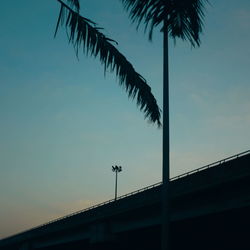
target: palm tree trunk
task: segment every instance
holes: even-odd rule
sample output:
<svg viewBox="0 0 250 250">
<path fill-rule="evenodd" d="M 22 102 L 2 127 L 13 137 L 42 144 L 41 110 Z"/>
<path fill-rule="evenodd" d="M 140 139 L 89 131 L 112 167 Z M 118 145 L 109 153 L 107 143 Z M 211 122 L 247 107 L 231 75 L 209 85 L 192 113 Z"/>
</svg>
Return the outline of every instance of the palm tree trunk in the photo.
<svg viewBox="0 0 250 250">
<path fill-rule="evenodd" d="M 169 134 L 169 78 L 168 45 L 168 38 L 167 21 L 167 17 L 164 21 L 163 38 L 163 146 L 162 165 L 163 163 L 162 170 L 162 224 L 161 247 L 162 250 L 169 250 L 170 245 L 169 242 L 170 238 L 169 237 L 170 215 L 169 213 L 170 209 L 169 202 L 170 198 L 170 194 L 169 189 L 170 185 L 169 181 L 170 159 L 169 155 L 170 155 L 169 143 L 170 139 Z"/>
</svg>

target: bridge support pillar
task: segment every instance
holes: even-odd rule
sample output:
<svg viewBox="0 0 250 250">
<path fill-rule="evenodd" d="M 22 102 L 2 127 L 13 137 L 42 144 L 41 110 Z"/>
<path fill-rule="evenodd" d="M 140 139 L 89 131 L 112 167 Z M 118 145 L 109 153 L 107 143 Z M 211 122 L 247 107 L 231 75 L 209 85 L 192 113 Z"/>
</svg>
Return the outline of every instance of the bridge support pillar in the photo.
<svg viewBox="0 0 250 250">
<path fill-rule="evenodd" d="M 114 237 L 114 236 L 111 229 L 110 223 L 104 222 L 103 223 L 93 224 L 91 227 L 91 232 L 90 243 L 92 244 L 104 242 L 112 241 Z"/>
<path fill-rule="evenodd" d="M 30 244 L 28 243 L 24 243 L 20 246 L 19 250 L 31 250 L 32 248 Z"/>
</svg>

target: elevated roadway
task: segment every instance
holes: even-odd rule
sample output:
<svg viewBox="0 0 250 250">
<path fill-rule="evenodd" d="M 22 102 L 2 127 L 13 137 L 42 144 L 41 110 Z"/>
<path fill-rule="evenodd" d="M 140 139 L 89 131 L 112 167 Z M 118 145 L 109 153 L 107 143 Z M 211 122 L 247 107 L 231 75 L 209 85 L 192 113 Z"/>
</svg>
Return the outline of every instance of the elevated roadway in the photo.
<svg viewBox="0 0 250 250">
<path fill-rule="evenodd" d="M 250 150 L 242 153 L 174 178 L 171 181 L 170 189 L 171 197 L 171 241 L 172 249 L 180 249 L 184 247 L 190 249 L 219 249 L 250 249 L 249 237 L 250 213 Z M 112 200 L 59 219 L 10 237 L 0 240 L 0 249 L 16 249 L 20 250 L 37 249 L 160 249 L 161 201 L 161 182 L 144 189 L 119 197 L 117 201 Z"/>
</svg>

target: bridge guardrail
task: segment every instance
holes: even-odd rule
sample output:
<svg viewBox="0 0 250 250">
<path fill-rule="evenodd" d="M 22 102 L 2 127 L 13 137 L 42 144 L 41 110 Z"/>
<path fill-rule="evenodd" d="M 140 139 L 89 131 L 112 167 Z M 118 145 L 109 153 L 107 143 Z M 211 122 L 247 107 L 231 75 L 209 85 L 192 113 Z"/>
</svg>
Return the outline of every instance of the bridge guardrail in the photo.
<svg viewBox="0 0 250 250">
<path fill-rule="evenodd" d="M 228 161 L 230 161 L 234 159 L 236 159 L 245 155 L 250 154 L 250 150 L 248 150 L 241 153 L 228 157 L 223 159 L 204 166 L 185 173 L 183 174 L 181 174 L 170 179 L 171 181 L 188 176 L 195 173 L 202 171 L 206 169 L 221 165 L 222 164 Z"/>
</svg>

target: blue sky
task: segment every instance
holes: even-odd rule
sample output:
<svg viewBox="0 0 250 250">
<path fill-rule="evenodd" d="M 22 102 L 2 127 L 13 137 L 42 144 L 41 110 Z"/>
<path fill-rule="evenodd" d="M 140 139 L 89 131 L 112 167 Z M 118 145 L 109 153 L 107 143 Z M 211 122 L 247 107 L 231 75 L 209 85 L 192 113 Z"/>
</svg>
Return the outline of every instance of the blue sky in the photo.
<svg viewBox="0 0 250 250">
<path fill-rule="evenodd" d="M 147 123 L 133 101 L 129 100 L 126 93 L 118 84 L 116 77 L 111 74 L 104 75 L 103 68 L 97 59 L 88 58 L 83 55 L 77 60 L 72 47 L 68 43 L 64 30 L 60 31 L 57 38 L 53 40 L 53 35 L 59 8 L 57 1 L 46 0 L 40 1 L 25 0 L 21 1 L 4 1 L 1 5 L 2 12 L 0 18 L 0 113 L 1 117 L 0 128 L 0 238 L 7 236 L 69 213 L 112 198 L 114 194 L 114 175 L 110 168 L 113 164 L 123 165 L 123 172 L 119 174 L 119 195 L 161 181 L 161 141 L 162 131 L 155 126 Z M 220 159 L 249 149 L 250 105 L 250 31 L 250 4 L 248 0 L 223 0 L 213 2 L 207 7 L 204 32 L 201 47 L 197 49 L 191 49 L 189 44 L 178 41 L 175 47 L 172 41 L 170 47 L 170 112 L 171 144 L 171 176 L 177 175 Z M 133 64 L 137 71 L 147 79 L 161 107 L 162 101 L 162 34 L 156 31 L 153 42 L 149 42 L 141 29 L 138 33 L 130 22 L 119 1 L 115 0 L 81 0 L 83 15 L 96 21 L 108 36 L 119 42 L 118 48 Z"/>
</svg>

